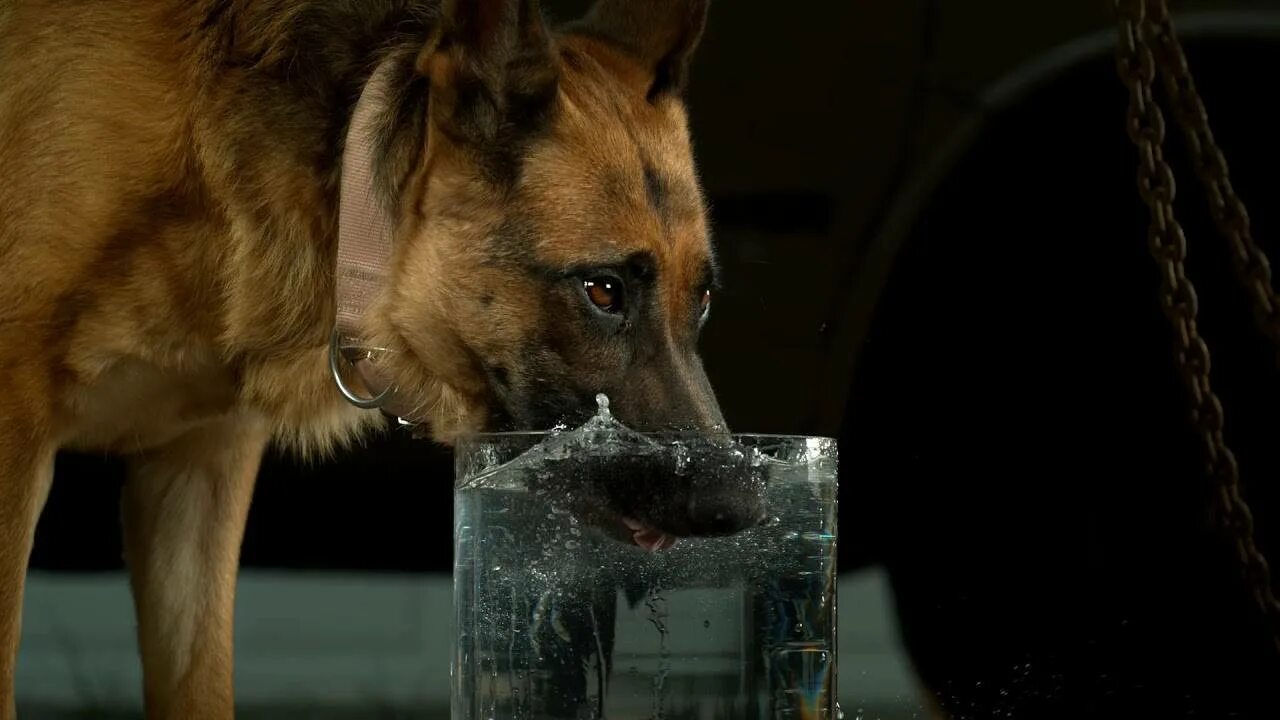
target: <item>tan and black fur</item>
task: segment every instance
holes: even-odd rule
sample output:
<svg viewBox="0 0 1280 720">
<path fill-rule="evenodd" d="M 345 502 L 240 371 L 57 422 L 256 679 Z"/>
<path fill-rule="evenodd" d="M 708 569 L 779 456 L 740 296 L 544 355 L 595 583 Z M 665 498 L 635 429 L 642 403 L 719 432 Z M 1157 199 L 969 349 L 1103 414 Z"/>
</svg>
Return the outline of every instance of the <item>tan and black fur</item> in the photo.
<svg viewBox="0 0 1280 720">
<path fill-rule="evenodd" d="M 131 469 L 122 501 L 126 552 L 138 614 L 148 715 L 157 718 L 227 718 L 233 714 L 231 620 L 239 546 L 261 453 L 273 441 L 306 453 L 324 453 L 377 424 L 378 414 L 344 405 L 327 374 L 326 345 L 333 326 L 337 194 L 346 124 L 363 84 L 377 64 L 394 63 L 393 99 L 380 123 L 377 189 L 393 209 L 397 228 L 390 288 L 365 320 L 372 341 L 391 349 L 390 374 L 442 442 L 482 429 L 545 427 L 589 415 L 595 392 L 607 392 L 622 420 L 642 428 L 711 427 L 723 423 L 694 348 L 713 275 L 704 208 L 692 160 L 681 97 L 688 59 L 703 29 L 707 0 L 601 0 L 584 20 L 557 32 L 546 27 L 533 0 L 229 0 L 0 0 L 0 720 L 14 717 L 13 677 L 25 568 L 58 448 L 126 454 Z M 583 284 L 604 276 L 624 288 L 618 306 L 593 304 Z"/>
</svg>

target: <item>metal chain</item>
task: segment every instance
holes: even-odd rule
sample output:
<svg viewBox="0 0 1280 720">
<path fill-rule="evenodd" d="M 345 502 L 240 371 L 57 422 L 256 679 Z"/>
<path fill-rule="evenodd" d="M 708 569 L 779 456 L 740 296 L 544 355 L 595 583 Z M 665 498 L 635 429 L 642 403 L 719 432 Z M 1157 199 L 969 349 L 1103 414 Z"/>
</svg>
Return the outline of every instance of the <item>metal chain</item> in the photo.
<svg viewBox="0 0 1280 720">
<path fill-rule="evenodd" d="M 1232 264 L 1238 280 L 1250 297 L 1260 332 L 1271 341 L 1280 361 L 1280 297 L 1273 288 L 1271 267 L 1266 254 L 1253 238 L 1248 210 L 1232 186 L 1227 162 L 1214 137 L 1205 106 L 1195 85 L 1184 50 L 1178 38 L 1165 0 L 1150 0 L 1148 10 L 1150 21 L 1148 25 L 1157 66 L 1172 107 L 1171 111 L 1183 131 L 1189 154 L 1206 193 L 1213 219 L 1219 231 L 1230 244 Z"/>
<path fill-rule="evenodd" d="M 1113 0 L 1119 24 L 1118 73 L 1129 94 L 1127 131 L 1139 154 L 1138 190 L 1150 213 L 1148 247 L 1161 273 L 1161 307 L 1173 330 L 1178 371 L 1190 397 L 1191 415 L 1203 445 L 1206 475 L 1216 483 L 1218 511 L 1230 533 L 1252 595 L 1271 628 L 1276 649 L 1280 652 L 1280 606 L 1271 587 L 1269 567 L 1254 540 L 1253 517 L 1240 492 L 1237 461 L 1223 438 L 1223 408 L 1210 383 L 1210 353 L 1197 328 L 1198 301 L 1193 284 L 1185 274 L 1186 237 L 1174 214 L 1175 180 L 1163 153 L 1165 134 L 1164 116 L 1154 98 L 1152 87 L 1156 70 L 1155 58 L 1146 37 L 1152 23 L 1144 0 Z M 1167 17 L 1167 13 L 1156 12 L 1155 17 Z M 1154 4 L 1163 5 L 1163 0 L 1150 0 Z"/>
</svg>

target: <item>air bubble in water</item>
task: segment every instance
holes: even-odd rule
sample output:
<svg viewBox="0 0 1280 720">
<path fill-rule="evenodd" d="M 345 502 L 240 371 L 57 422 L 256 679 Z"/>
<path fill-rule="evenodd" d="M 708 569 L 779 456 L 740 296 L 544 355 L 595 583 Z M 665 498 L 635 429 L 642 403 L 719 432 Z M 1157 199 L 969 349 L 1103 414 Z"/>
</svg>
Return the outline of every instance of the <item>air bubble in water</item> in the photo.
<svg viewBox="0 0 1280 720">
<path fill-rule="evenodd" d="M 669 616 L 666 600 L 659 588 L 654 588 L 644 602 L 650 612 L 649 621 L 659 633 L 659 662 L 658 671 L 653 678 L 652 709 L 651 720 L 664 720 L 667 694 L 666 680 L 672 669 L 670 649 L 668 645 L 668 627 L 667 623 Z"/>
</svg>

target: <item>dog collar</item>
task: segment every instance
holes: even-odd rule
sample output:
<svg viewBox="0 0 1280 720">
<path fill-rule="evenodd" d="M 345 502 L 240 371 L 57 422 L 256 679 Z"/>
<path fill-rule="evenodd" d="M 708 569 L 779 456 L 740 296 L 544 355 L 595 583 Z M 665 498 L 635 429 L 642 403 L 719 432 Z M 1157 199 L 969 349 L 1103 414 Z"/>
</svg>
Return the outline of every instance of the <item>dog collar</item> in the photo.
<svg viewBox="0 0 1280 720">
<path fill-rule="evenodd" d="M 388 284 L 395 221 L 383 198 L 379 197 L 375 187 L 374 150 L 379 129 L 378 124 L 387 105 L 387 94 L 395 65 L 392 61 L 383 61 L 374 71 L 366 83 L 354 108 L 344 144 L 340 185 L 337 257 L 335 276 L 336 322 L 331 338 L 329 357 L 331 374 L 338 389 L 348 402 L 363 409 L 378 409 L 399 419 L 402 424 L 413 424 L 411 410 L 397 403 L 396 388 L 377 367 L 376 359 L 385 349 L 370 346 L 364 339 L 363 318 Z M 371 396 L 362 396 L 344 381 L 343 364 L 350 367 Z"/>
</svg>

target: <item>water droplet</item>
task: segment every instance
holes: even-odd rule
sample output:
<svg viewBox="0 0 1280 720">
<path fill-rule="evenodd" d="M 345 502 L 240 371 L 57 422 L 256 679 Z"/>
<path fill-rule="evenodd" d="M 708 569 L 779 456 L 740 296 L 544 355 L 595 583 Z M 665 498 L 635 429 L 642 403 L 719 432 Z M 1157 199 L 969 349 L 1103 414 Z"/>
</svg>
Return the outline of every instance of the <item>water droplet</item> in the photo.
<svg viewBox="0 0 1280 720">
<path fill-rule="evenodd" d="M 703 621 L 703 626 L 705 629 L 709 629 L 711 625 L 711 623 L 709 619 Z"/>
</svg>

